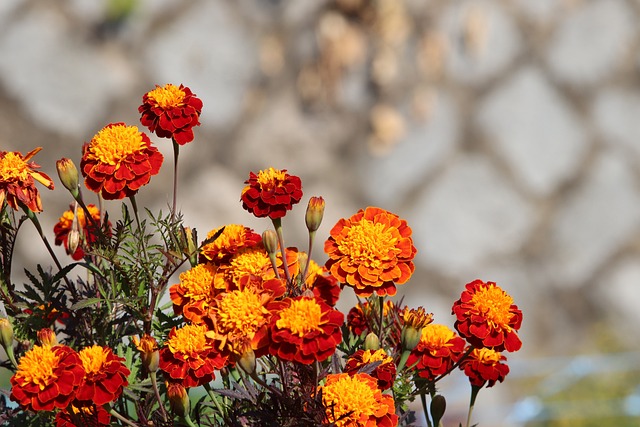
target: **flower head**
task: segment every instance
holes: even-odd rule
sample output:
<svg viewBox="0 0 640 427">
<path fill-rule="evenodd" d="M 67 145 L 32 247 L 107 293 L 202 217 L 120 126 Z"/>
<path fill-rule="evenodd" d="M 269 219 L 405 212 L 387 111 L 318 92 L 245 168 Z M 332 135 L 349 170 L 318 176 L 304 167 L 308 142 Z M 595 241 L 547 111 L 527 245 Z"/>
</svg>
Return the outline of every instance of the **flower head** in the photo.
<svg viewBox="0 0 640 427">
<path fill-rule="evenodd" d="M 103 198 L 109 200 L 120 199 L 135 195 L 140 188 L 149 183 L 151 176 L 158 174 L 164 158 L 162 154 L 151 143 L 147 135 L 141 132 L 134 126 L 128 126 L 123 123 L 111 123 L 98 132 L 89 143 L 84 143 L 81 164 L 81 170 L 85 180 L 85 185 L 90 190 L 101 194 Z"/>
<path fill-rule="evenodd" d="M 78 181 L 79 183 L 78 171 L 74 163 L 70 159 L 66 158 L 62 158 L 56 162 L 56 168 L 61 182 L 66 189 L 71 193 L 74 198 L 77 198 L 79 194 L 79 190 Z"/>
<path fill-rule="evenodd" d="M 462 338 L 458 336 L 455 332 L 445 325 L 437 324 L 429 324 L 422 329 L 420 341 L 416 347 L 412 350 L 407 362 L 408 367 L 415 364 L 415 368 L 418 372 L 420 377 L 425 378 L 430 381 L 450 370 L 463 354 L 466 343 Z"/>
<path fill-rule="evenodd" d="M 470 381 L 471 385 L 478 387 L 483 387 L 486 383 L 486 387 L 492 387 L 497 381 L 502 382 L 509 372 L 509 368 L 507 364 L 501 362 L 506 361 L 506 357 L 499 352 L 486 348 L 474 348 L 471 352 L 468 357 L 464 359 L 460 365 L 460 369 L 464 371 Z"/>
<path fill-rule="evenodd" d="M 214 240 L 202 245 L 200 252 L 200 262 L 211 262 L 215 264 L 220 264 L 227 261 L 239 250 L 246 247 L 251 247 L 261 242 L 261 236 L 248 227 L 237 224 L 230 224 L 225 226 L 223 232 Z M 212 238 L 219 232 L 222 227 L 209 231 L 206 241 Z"/>
<path fill-rule="evenodd" d="M 134 335 L 133 342 L 139 352 L 140 352 L 142 360 L 142 364 L 148 372 L 156 372 L 159 364 L 159 355 L 158 344 L 155 338 L 145 333 L 140 339 Z"/>
<path fill-rule="evenodd" d="M 418 309 L 410 309 L 406 306 L 402 313 L 403 325 L 401 337 L 403 348 L 410 351 L 417 345 L 420 340 L 421 330 L 427 325 L 433 321 L 433 315 L 426 313 L 423 307 L 419 307 Z"/>
<path fill-rule="evenodd" d="M 325 243 L 324 249 L 329 257 L 325 266 L 339 281 L 352 287 L 358 296 L 369 296 L 374 292 L 379 296 L 396 295 L 396 284 L 404 284 L 411 276 L 415 268 L 412 260 L 416 252 L 411 236 L 412 231 L 405 221 L 396 215 L 379 208 L 369 207 L 346 219 L 341 219 L 331 230 L 329 239 Z"/>
<path fill-rule="evenodd" d="M 200 125 L 199 118 L 203 106 L 202 101 L 193 94 L 189 88 L 182 85 L 178 87 L 172 84 L 167 84 L 162 87 L 157 84 L 155 89 L 143 95 L 143 104 L 137 109 L 141 114 L 141 123 L 151 131 L 156 133 L 159 138 L 171 138 L 180 145 L 184 145 L 194 139 L 193 127 Z"/>
<path fill-rule="evenodd" d="M 69 407 L 56 413 L 56 427 L 93 427 L 110 426 L 111 415 L 102 406 L 94 404 L 82 405 L 81 402 L 74 401 Z"/>
<path fill-rule="evenodd" d="M 227 363 L 227 359 L 214 348 L 213 340 L 206 336 L 207 327 L 203 325 L 187 325 L 179 329 L 174 327 L 171 331 L 165 345 L 160 351 L 160 359 L 159 368 L 167 374 L 165 378 L 175 381 L 180 381 L 183 386 L 188 388 L 202 385 L 211 381 L 215 378 L 214 370 L 224 367 Z"/>
<path fill-rule="evenodd" d="M 375 426 L 384 427 L 392 427 L 398 425 L 398 417 L 395 413 L 395 405 L 392 395 L 383 394 L 378 387 L 376 379 L 367 374 L 357 373 L 353 375 L 343 373 L 328 375 L 325 385 L 319 387 L 322 393 L 322 397 L 326 412 L 326 420 L 337 427 L 371 427 Z"/>
<path fill-rule="evenodd" d="M 337 346 L 342 340 L 341 326 L 345 316 L 339 311 L 334 309 L 322 300 L 303 296 L 275 302 L 273 306 L 274 313 L 271 318 L 270 328 L 271 332 L 271 340 L 269 352 L 284 360 L 294 361 L 305 364 L 310 364 L 316 361 L 324 361 L 333 354 Z"/>
<path fill-rule="evenodd" d="M 212 264 L 199 264 L 191 269 L 180 274 L 180 283 L 170 286 L 170 297 L 173 303 L 174 312 L 178 315 L 182 315 L 187 319 L 196 324 L 201 324 L 203 316 L 206 316 L 210 304 L 215 294 L 214 283 L 214 279 L 218 268 Z"/>
<path fill-rule="evenodd" d="M 94 228 L 91 223 L 87 220 L 83 209 L 74 209 L 72 203 L 69 210 L 65 211 L 59 219 L 58 223 L 54 226 L 55 242 L 56 245 L 64 245 L 67 252 L 74 260 L 80 260 L 84 258 L 86 248 L 97 240 Z M 77 245 L 75 251 L 71 252 L 69 242 L 70 232 L 73 230 L 74 210 L 77 215 L 77 228 L 82 234 L 82 239 L 84 244 Z M 87 209 L 97 224 L 101 223 L 100 212 L 94 204 L 88 204 Z M 111 229 L 111 224 L 109 221 L 107 228 Z"/>
<path fill-rule="evenodd" d="M 456 317 L 455 328 L 471 345 L 478 348 L 483 347 L 492 348 L 497 351 L 516 351 L 520 349 L 522 344 L 516 332 L 520 328 L 522 320 L 522 313 L 514 303 L 512 298 L 493 282 L 484 282 L 480 280 L 475 280 L 467 285 L 459 300 L 454 303 L 452 312 Z"/>
<path fill-rule="evenodd" d="M 183 417 L 189 413 L 191 407 L 187 389 L 179 382 L 173 381 L 167 381 L 166 384 L 167 394 L 172 412 L 182 417 Z"/>
<path fill-rule="evenodd" d="M 56 408 L 65 409 L 74 398 L 76 389 L 81 385 L 84 375 L 84 370 L 79 355 L 68 346 L 34 346 L 31 350 L 27 351 L 19 361 L 16 373 L 10 380 L 12 386 L 11 399 L 25 409 L 35 411 L 50 411 Z"/>
<path fill-rule="evenodd" d="M 288 174 L 286 169 L 281 170 L 270 168 L 261 171 L 257 174 L 250 172 L 249 179 L 244 183 L 248 185 L 242 190 L 241 199 L 243 203 L 243 208 L 257 217 L 268 217 L 272 219 L 277 219 L 285 216 L 287 210 L 291 210 L 293 205 L 299 202 L 303 195 L 301 181 L 299 177 Z"/>
<path fill-rule="evenodd" d="M 388 355 L 384 349 L 376 350 L 359 350 L 348 358 L 344 371 L 352 375 L 356 374 L 368 365 L 375 363 L 380 363 L 369 374 L 377 380 L 378 386 L 381 390 L 385 390 L 391 388 L 395 380 L 396 372 L 396 366 L 392 358 Z"/>
<path fill-rule="evenodd" d="M 325 200 L 321 197 L 311 197 L 308 203 L 307 209 L 305 217 L 305 221 L 307 228 L 310 232 L 315 232 L 320 226 L 324 214 L 325 206 Z"/>
<path fill-rule="evenodd" d="M 38 190 L 35 185 L 35 181 L 39 182 L 49 189 L 54 189 L 54 184 L 50 177 L 42 172 L 36 171 L 40 166 L 33 162 L 28 161 L 43 148 L 39 147 L 27 153 L 24 157 L 20 152 L 12 152 L 0 151 L 0 208 L 5 200 L 14 210 L 18 210 L 21 203 L 34 212 L 42 212 L 42 204 Z"/>
<path fill-rule="evenodd" d="M 77 391 L 75 398 L 79 401 L 85 401 L 100 406 L 115 400 L 121 395 L 124 387 L 128 385 L 127 377 L 130 373 L 129 369 L 122 363 L 124 359 L 114 354 L 111 348 L 95 345 L 85 348 L 78 353 L 85 371 L 84 381 Z"/>
</svg>

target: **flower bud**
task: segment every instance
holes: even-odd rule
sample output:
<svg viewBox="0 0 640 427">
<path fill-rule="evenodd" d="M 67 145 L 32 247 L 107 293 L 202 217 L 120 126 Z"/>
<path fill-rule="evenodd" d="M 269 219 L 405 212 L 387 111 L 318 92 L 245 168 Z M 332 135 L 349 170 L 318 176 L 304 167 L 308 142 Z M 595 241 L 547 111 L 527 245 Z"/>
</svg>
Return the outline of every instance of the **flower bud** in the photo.
<svg viewBox="0 0 640 427">
<path fill-rule="evenodd" d="M 364 344 L 364 349 L 367 350 L 376 350 L 380 349 L 380 342 L 378 337 L 375 333 L 371 332 L 366 336 Z"/>
<path fill-rule="evenodd" d="M 325 200 L 321 197 L 311 197 L 308 203 L 305 219 L 306 224 L 307 228 L 310 232 L 314 232 L 318 230 L 322 221 L 325 207 Z"/>
<path fill-rule="evenodd" d="M 53 330 L 47 328 L 43 328 L 37 332 L 37 340 L 41 346 L 45 346 L 52 347 L 58 345 L 57 337 Z"/>
<path fill-rule="evenodd" d="M 78 229 L 72 228 L 69 232 L 67 236 L 67 251 L 68 255 L 73 255 L 76 251 L 80 244 L 81 239 L 81 235 Z"/>
<path fill-rule="evenodd" d="M 269 255 L 275 255 L 278 249 L 278 240 L 276 232 L 272 230 L 265 230 L 262 235 L 262 239 L 265 249 Z"/>
<path fill-rule="evenodd" d="M 64 187 L 71 193 L 74 199 L 78 197 L 79 193 L 78 182 L 78 171 L 74 163 L 70 159 L 66 158 L 62 158 L 56 162 L 56 166 L 59 178 Z"/>
<path fill-rule="evenodd" d="M 190 410 L 190 402 L 186 388 L 182 385 L 178 383 L 174 382 L 166 382 L 167 392 L 167 397 L 168 397 L 171 409 L 174 413 L 182 417 L 184 417 L 189 414 Z"/>
<path fill-rule="evenodd" d="M 433 315 L 425 312 L 424 308 L 420 307 L 417 309 L 410 309 L 406 306 L 402 314 L 402 316 L 404 325 L 401 336 L 403 349 L 410 351 L 414 349 L 420 341 L 422 330 L 426 325 L 431 323 L 433 319 Z"/>
<path fill-rule="evenodd" d="M 418 330 L 411 326 L 407 327 L 403 327 L 401 338 L 402 348 L 406 351 L 411 351 L 417 346 L 420 341 L 421 337 L 421 330 Z"/>
<path fill-rule="evenodd" d="M 241 357 L 237 360 L 238 365 L 246 372 L 251 375 L 255 371 L 256 367 L 256 359 L 255 354 L 252 348 L 248 347 L 243 353 Z"/>
<path fill-rule="evenodd" d="M 430 405 L 430 412 L 433 420 L 433 424 L 437 426 L 442 418 L 445 412 L 446 408 L 446 400 L 444 396 L 437 394 L 432 399 Z"/>
<path fill-rule="evenodd" d="M 159 354 L 157 341 L 154 338 L 147 334 L 146 334 L 140 339 L 137 337 L 133 337 L 133 341 L 135 346 L 140 351 L 143 365 L 149 373 L 158 371 L 159 361 Z"/>
<path fill-rule="evenodd" d="M 8 319 L 3 317 L 4 318 L 0 318 L 0 344 L 5 350 L 13 346 L 14 335 L 12 326 Z"/>
</svg>

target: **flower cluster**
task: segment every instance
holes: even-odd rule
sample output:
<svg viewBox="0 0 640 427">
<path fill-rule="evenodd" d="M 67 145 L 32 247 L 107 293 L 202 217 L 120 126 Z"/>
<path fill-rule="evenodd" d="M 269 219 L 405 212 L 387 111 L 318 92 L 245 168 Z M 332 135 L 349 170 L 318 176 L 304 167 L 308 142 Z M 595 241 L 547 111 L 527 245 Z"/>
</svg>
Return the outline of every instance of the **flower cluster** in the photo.
<svg viewBox="0 0 640 427">
<path fill-rule="evenodd" d="M 8 319 L 0 318 L 0 340 L 13 368 L 10 397 L 23 411 L 56 413 L 43 415 L 60 427 L 109 425 L 115 418 L 127 425 L 170 425 L 176 418 L 192 427 L 194 412 L 207 425 L 283 425 L 357 427 L 394 427 L 411 418 L 407 403 L 421 394 L 428 425 L 438 425 L 444 411 L 444 397 L 434 393 L 442 377 L 461 371 L 470 379 L 473 403 L 479 389 L 502 382 L 509 371 L 504 353 L 520 350 L 522 314 L 510 296 L 494 282 L 470 281 L 452 308 L 453 328 L 436 322 L 424 307 L 411 307 L 390 299 L 414 276 L 416 249 L 408 221 L 380 207 L 368 207 L 337 221 L 322 244 L 327 259 L 323 265 L 311 260 L 316 234 L 321 228 L 326 201 L 321 197 L 309 197 L 304 218 L 308 233 L 308 247 L 286 246 L 281 220 L 303 199 L 302 179 L 284 169 L 267 168 L 250 174 L 239 191 L 242 207 L 254 217 L 271 219 L 262 234 L 241 223 L 215 225 L 200 242 L 176 210 L 177 167 L 174 171 L 174 203 L 168 215 L 148 213 L 149 219 L 141 219 L 135 196 L 161 169 L 164 157 L 144 132 L 126 123 L 110 123 L 82 147 L 80 169 L 86 188 L 96 194 L 98 204 L 86 204 L 79 183 L 79 172 L 68 158 L 57 161 L 58 176 L 74 200 L 54 227 L 55 245 L 62 245 L 75 262 L 64 268 L 49 245 L 33 212 L 43 211 L 36 181 L 53 190 L 53 181 L 30 160 L 40 149 L 23 156 L 18 152 L 0 152 L 0 208 L 22 209 L 38 228 L 59 272 L 30 275 L 35 287 L 19 293 L 10 286 L 0 296 L 18 322 L 17 333 L 22 343 L 14 355 L 14 330 Z M 155 137 L 171 139 L 177 166 L 179 148 L 194 140 L 203 104 L 187 86 L 167 84 L 146 92 L 139 107 L 140 121 Z M 102 201 L 129 198 L 133 215 L 123 201 L 122 218 L 112 222 Z M 343 291 L 353 292 L 360 301 L 344 315 L 336 306 Z M 22 219 L 2 229 L 3 248 L 14 243 Z M 208 392 L 197 404 L 190 401 L 189 389 L 202 386 Z M 33 327 L 33 318 L 43 317 L 49 328 L 37 330 Z M 3 268 L 11 263 L 3 249 L 0 254 Z M 86 268 L 86 275 L 75 278 L 75 268 Z M 426 395 L 432 396 L 432 407 L 426 408 Z M 162 306 L 166 292 L 171 303 Z"/>
</svg>

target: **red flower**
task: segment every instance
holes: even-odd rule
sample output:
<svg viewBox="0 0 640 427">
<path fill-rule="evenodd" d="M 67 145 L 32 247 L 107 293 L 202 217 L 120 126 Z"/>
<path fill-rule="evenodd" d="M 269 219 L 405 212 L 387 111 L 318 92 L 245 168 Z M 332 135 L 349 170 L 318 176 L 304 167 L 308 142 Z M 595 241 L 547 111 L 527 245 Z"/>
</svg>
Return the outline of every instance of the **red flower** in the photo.
<svg viewBox="0 0 640 427">
<path fill-rule="evenodd" d="M 135 195 L 140 188 L 149 183 L 151 176 L 159 173 L 164 157 L 151 143 L 147 135 L 141 132 L 134 126 L 128 126 L 123 123 L 113 123 L 106 126 L 95 135 L 91 141 L 83 146 L 83 154 L 81 162 L 81 170 L 85 180 L 85 184 L 88 189 L 101 194 L 103 198 L 109 200 L 120 199 Z"/>
<path fill-rule="evenodd" d="M 447 326 L 438 324 L 429 324 L 422 329 L 421 338 L 417 346 L 412 350 L 407 362 L 407 366 L 412 366 L 416 363 L 415 368 L 421 377 L 431 381 L 452 369 L 454 365 L 463 354 L 466 342 Z"/>
<path fill-rule="evenodd" d="M 76 249 L 70 256 L 75 260 L 80 260 L 84 258 L 85 252 L 82 246 L 86 247 L 97 240 L 92 224 L 85 217 L 84 210 L 79 207 L 76 209 L 77 215 L 77 229 L 83 235 L 82 239 L 85 245 L 79 244 Z M 63 245 L 68 254 L 69 250 L 68 242 L 69 234 L 72 229 L 74 217 L 74 207 L 72 203 L 69 210 L 65 211 L 59 219 L 59 222 L 54 226 L 55 242 L 56 245 Z M 97 207 L 90 203 L 87 208 L 97 225 L 101 223 L 100 213 Z M 107 227 L 110 231 L 111 223 L 109 222 Z"/>
<path fill-rule="evenodd" d="M 215 264 L 221 264 L 228 261 L 238 250 L 247 247 L 252 247 L 260 243 L 262 239 L 260 235 L 254 232 L 251 228 L 236 224 L 230 224 L 225 226 L 223 232 L 214 240 L 202 245 L 200 252 L 200 262 L 211 262 Z M 221 228 L 217 228 L 208 233 L 206 241 L 212 238 L 219 232 Z"/>
<path fill-rule="evenodd" d="M 287 298 L 281 301 L 274 302 L 272 306 L 274 311 L 270 321 L 271 341 L 269 352 L 283 360 L 294 361 L 305 364 L 310 364 L 316 361 L 324 361 L 334 353 L 337 346 L 342 340 L 341 326 L 345 316 L 339 311 L 334 309 L 323 301 L 318 299 L 301 296 L 294 298 Z"/>
<path fill-rule="evenodd" d="M 56 414 L 56 427 L 94 427 L 107 426 L 111 425 L 110 421 L 111 415 L 105 410 L 103 406 L 92 404 L 85 406 L 82 405 L 78 402 L 73 402 L 70 407 Z"/>
<path fill-rule="evenodd" d="M 392 358 L 388 356 L 384 349 L 374 350 L 364 350 L 360 349 L 349 358 L 343 371 L 353 376 L 366 366 L 376 362 L 381 363 L 368 374 L 377 379 L 378 386 L 382 391 L 392 387 L 396 376 L 396 366 Z"/>
<path fill-rule="evenodd" d="M 471 385 L 479 387 L 483 387 L 486 383 L 487 388 L 492 387 L 497 381 L 502 382 L 509 372 L 509 367 L 501 361 L 506 361 L 506 357 L 499 352 L 486 348 L 474 348 L 469 355 L 461 362 L 460 367 L 469 378 Z"/>
<path fill-rule="evenodd" d="M 50 411 L 55 408 L 66 409 L 74 398 L 76 390 L 83 381 L 84 371 L 79 354 L 67 346 L 35 346 L 20 359 L 16 373 L 10 380 L 12 388 L 10 398 L 19 404 L 22 408 L 33 411 Z"/>
<path fill-rule="evenodd" d="M 179 329 L 173 328 L 170 333 L 165 345 L 160 351 L 160 361 L 159 368 L 167 374 L 166 378 L 172 381 L 179 381 L 185 388 L 196 387 L 208 383 L 215 378 L 214 371 L 227 365 L 227 358 L 223 356 L 215 349 L 213 340 L 207 337 L 207 329 L 205 325 L 187 325 Z"/>
<path fill-rule="evenodd" d="M 180 283 L 170 286 L 170 297 L 173 303 L 174 313 L 177 315 L 182 315 L 190 321 L 196 324 L 202 324 L 202 318 L 207 315 L 211 302 L 216 293 L 214 286 L 214 278 L 218 268 L 212 264 L 199 264 L 191 269 L 180 274 Z"/>
<path fill-rule="evenodd" d="M 156 85 L 155 89 L 143 95 L 143 104 L 137 109 L 142 115 L 140 120 L 142 124 L 147 127 L 159 137 L 164 138 L 171 138 L 180 145 L 184 145 L 194 139 L 193 127 L 200 125 L 199 118 L 203 106 L 202 101 L 193 94 L 189 88 L 182 85 L 178 87 L 172 84 L 167 84 L 163 87 Z"/>
<path fill-rule="evenodd" d="M 520 328 L 522 320 L 522 313 L 514 303 L 512 298 L 493 282 L 484 282 L 480 280 L 475 280 L 467 285 L 459 300 L 454 303 L 452 310 L 457 319 L 454 325 L 459 334 L 463 337 L 473 346 L 477 348 L 484 347 L 492 348 L 497 351 L 516 351 L 520 349 L 522 344 L 516 332 Z"/>
<path fill-rule="evenodd" d="M 115 355 L 110 348 L 95 345 L 81 350 L 79 354 L 81 360 L 85 371 L 85 376 L 82 384 L 78 389 L 75 397 L 79 401 L 85 401 L 100 406 L 115 400 L 121 395 L 123 388 L 128 385 L 127 376 L 131 373 L 123 364 L 124 359 Z"/>
<path fill-rule="evenodd" d="M 317 274 L 312 285 L 312 289 L 315 297 L 323 300 L 332 307 L 336 305 L 340 295 L 341 289 L 336 279 L 332 276 L 325 276 L 321 274 Z"/>
<path fill-rule="evenodd" d="M 245 209 L 257 217 L 268 217 L 272 219 L 277 219 L 285 216 L 287 210 L 291 210 L 293 205 L 299 202 L 303 195 L 301 181 L 299 177 L 287 173 L 287 169 L 279 170 L 272 168 L 260 171 L 257 175 L 250 171 L 249 180 L 245 181 L 246 186 L 243 190 L 241 196 L 241 200 Z"/>
<path fill-rule="evenodd" d="M 412 261 L 416 252 L 411 236 L 412 231 L 405 221 L 396 215 L 379 208 L 369 207 L 346 219 L 341 219 L 331 230 L 329 239 L 325 243 L 324 249 L 329 257 L 324 267 L 341 282 L 353 287 L 357 295 L 366 297 L 375 292 L 379 296 L 396 295 L 396 284 L 404 284 L 409 280 L 415 268 Z"/>
<path fill-rule="evenodd" d="M 19 152 L 14 152 L 0 151 L 0 209 L 5 201 L 15 210 L 18 210 L 20 202 L 34 212 L 42 212 L 42 206 L 40 196 L 34 181 L 37 181 L 50 189 L 54 189 L 54 184 L 50 177 L 42 172 L 36 171 L 40 166 L 33 162 L 28 163 L 30 159 L 43 148 L 39 147 L 31 151 L 24 156 Z"/>
</svg>

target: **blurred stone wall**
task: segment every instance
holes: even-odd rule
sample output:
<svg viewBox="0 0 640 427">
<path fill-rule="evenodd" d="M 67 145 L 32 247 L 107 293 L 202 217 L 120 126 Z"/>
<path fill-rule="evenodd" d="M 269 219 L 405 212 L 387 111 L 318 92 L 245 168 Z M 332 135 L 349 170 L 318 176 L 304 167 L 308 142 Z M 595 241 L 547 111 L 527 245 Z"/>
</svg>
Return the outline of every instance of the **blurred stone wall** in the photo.
<svg viewBox="0 0 640 427">
<path fill-rule="evenodd" d="M 623 337 L 637 336 L 640 271 L 640 204 L 638 189 L 640 150 L 640 57 L 638 27 L 640 2 L 631 0 L 334 0 L 199 0 L 187 1 L 153 0 L 2 0 L 0 12 L 0 149 L 26 152 L 37 146 L 45 147 L 35 160 L 53 177 L 56 159 L 65 156 L 79 162 L 81 145 L 109 122 L 139 123 L 137 109 L 143 94 L 158 84 L 186 84 L 203 100 L 202 126 L 196 130 L 196 140 L 181 150 L 180 205 L 186 221 L 204 234 L 219 225 L 242 222 L 260 232 L 269 225 L 242 211 L 238 196 L 249 171 L 268 167 L 285 168 L 302 178 L 306 197 L 321 194 L 327 201 L 324 236 L 339 218 L 350 216 L 363 206 L 377 205 L 405 217 L 413 229 L 418 250 L 415 279 L 399 289 L 413 305 L 423 304 L 440 322 L 451 324 L 450 307 L 468 281 L 478 278 L 495 281 L 512 294 L 524 313 L 522 353 L 511 358 L 577 353 L 592 348 L 593 325 L 603 324 Z M 166 210 L 171 198 L 172 154 L 168 141 L 154 139 L 167 159 L 164 168 L 140 194 L 141 202 Z M 62 189 L 44 193 L 42 221 L 49 231 L 68 202 Z M 302 247 L 306 243 L 302 206 L 284 220 L 288 243 Z M 25 237 L 19 248 L 20 261 L 27 266 L 47 261 L 44 250 Z"/>
</svg>

